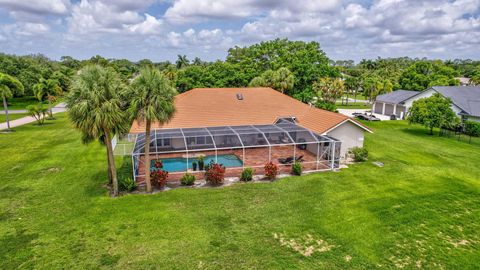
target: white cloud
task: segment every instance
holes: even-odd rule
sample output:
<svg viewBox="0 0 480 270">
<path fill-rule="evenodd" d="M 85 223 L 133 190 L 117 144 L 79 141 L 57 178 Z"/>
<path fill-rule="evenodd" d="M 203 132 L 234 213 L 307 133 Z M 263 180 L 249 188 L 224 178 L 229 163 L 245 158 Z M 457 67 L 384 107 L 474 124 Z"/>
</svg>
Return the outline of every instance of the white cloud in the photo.
<svg viewBox="0 0 480 270">
<path fill-rule="evenodd" d="M 0 24 L 0 34 L 3 48 L 10 48 L 15 51 L 19 47 L 29 48 L 29 53 L 36 52 L 30 48 L 44 46 L 47 42 L 39 43 L 40 40 L 54 40 L 56 47 L 81 51 L 81 55 L 95 54 L 105 52 L 112 57 L 126 57 L 143 53 L 145 57 L 151 57 L 153 52 L 165 57 L 175 58 L 178 53 L 187 54 L 199 53 L 204 58 L 211 59 L 222 58 L 230 46 L 245 45 L 274 38 L 288 38 L 296 40 L 318 41 L 330 56 L 337 58 L 355 58 L 408 55 L 419 56 L 461 57 L 467 55 L 478 58 L 478 48 L 480 44 L 480 0 L 421 0 L 417 1 L 397 0 L 252 0 L 78 0 L 34 0 L 30 1 L 10 0 L 0 0 L 0 9 L 6 11 L 13 22 Z M 162 8 L 152 8 L 160 2 L 168 6 L 164 14 L 157 14 Z"/>
<path fill-rule="evenodd" d="M 146 34 L 158 34 L 161 29 L 162 22 L 154 17 L 148 14 L 145 14 L 146 19 L 143 22 L 136 24 L 128 26 L 128 28 L 131 32 L 135 33 Z"/>
<path fill-rule="evenodd" d="M 10 11 L 19 12 L 39 14 L 49 14 L 62 15 L 66 14 L 69 10 L 70 4 L 70 0 L 33 0 L 29 1 L 15 0 L 0 0 L 0 8 L 5 8 Z"/>
<path fill-rule="evenodd" d="M 118 32 L 126 25 L 139 24 L 142 20 L 141 16 L 137 13 L 129 10 L 123 11 L 116 11 L 112 9 L 107 5 L 100 1 L 96 1 L 82 0 L 81 2 L 73 7 L 71 17 L 68 18 L 69 24 L 69 32 L 73 34 L 85 34 L 103 32 L 107 33 Z"/>
<path fill-rule="evenodd" d="M 304 12 L 315 13 L 332 11 L 340 5 L 340 0 L 325 0 L 321 1 L 315 0 L 302 0 L 300 4 L 297 0 L 205 0 L 198 0 L 194 1 L 184 0 L 176 0 L 170 8 L 165 12 L 165 18 L 170 21 L 176 23 L 181 23 L 196 22 L 209 19 L 225 19 L 246 18 L 252 16 L 261 16 L 266 14 L 271 10 L 291 12 L 289 14 L 294 14 Z"/>
</svg>

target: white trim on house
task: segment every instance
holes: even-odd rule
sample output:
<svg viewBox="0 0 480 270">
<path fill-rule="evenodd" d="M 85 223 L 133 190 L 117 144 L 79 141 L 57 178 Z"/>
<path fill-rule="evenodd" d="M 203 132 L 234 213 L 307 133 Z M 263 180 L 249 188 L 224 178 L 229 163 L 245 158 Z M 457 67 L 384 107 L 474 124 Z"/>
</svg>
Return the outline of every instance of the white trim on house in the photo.
<svg viewBox="0 0 480 270">
<path fill-rule="evenodd" d="M 335 129 L 340 126 L 346 122 L 350 122 L 356 125 L 364 130 L 369 132 L 370 133 L 374 133 L 371 130 L 361 125 L 355 121 L 351 120 L 353 119 L 347 118 L 349 119 L 346 119 L 340 123 L 329 129 L 322 133 L 322 135 L 325 135 Z"/>
</svg>

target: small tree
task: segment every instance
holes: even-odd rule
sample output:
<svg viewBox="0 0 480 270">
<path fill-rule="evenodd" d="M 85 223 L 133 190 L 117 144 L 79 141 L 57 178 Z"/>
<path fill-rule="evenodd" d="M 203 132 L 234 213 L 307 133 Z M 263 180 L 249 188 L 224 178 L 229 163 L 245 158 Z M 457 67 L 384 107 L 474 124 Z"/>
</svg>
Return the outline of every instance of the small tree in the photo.
<svg viewBox="0 0 480 270">
<path fill-rule="evenodd" d="M 27 106 L 26 108 L 30 116 L 34 117 L 36 120 L 38 125 L 43 125 L 48 109 L 41 103 L 33 105 L 31 105 Z"/>
<path fill-rule="evenodd" d="M 292 89 L 293 89 L 295 80 L 294 76 L 288 68 L 282 67 L 277 70 L 274 75 L 274 88 L 282 93 L 285 93 Z"/>
<path fill-rule="evenodd" d="M 249 86 L 252 87 L 270 87 L 283 93 L 288 92 L 293 89 L 295 80 L 294 76 L 290 70 L 284 67 L 282 67 L 275 71 L 269 70 L 265 71 L 261 76 L 255 77 L 250 81 Z"/>
<path fill-rule="evenodd" d="M 465 134 L 469 135 L 470 137 L 470 143 L 471 141 L 471 137 L 480 137 L 480 122 L 469 121 L 465 121 Z"/>
<path fill-rule="evenodd" d="M 343 81 L 338 78 L 323 78 L 313 83 L 313 90 L 317 93 L 318 99 L 328 103 L 335 104 L 337 99 L 340 98 L 345 90 L 345 86 Z"/>
<path fill-rule="evenodd" d="M 440 128 L 446 126 L 455 121 L 457 117 L 451 108 L 451 100 L 447 99 L 437 93 L 427 98 L 423 98 L 413 102 L 413 104 L 409 111 L 407 119 L 408 119 L 409 123 L 415 123 L 420 124 L 424 126 L 429 129 L 431 135 L 434 127 Z"/>
<path fill-rule="evenodd" d="M 62 90 L 60 86 L 58 81 L 54 79 L 44 79 L 42 78 L 34 87 L 34 93 L 38 100 L 42 101 L 46 98 L 48 101 L 48 109 L 50 118 L 53 118 L 53 115 L 51 103 L 55 101 L 56 100 L 56 96 L 61 94 Z"/>
</svg>

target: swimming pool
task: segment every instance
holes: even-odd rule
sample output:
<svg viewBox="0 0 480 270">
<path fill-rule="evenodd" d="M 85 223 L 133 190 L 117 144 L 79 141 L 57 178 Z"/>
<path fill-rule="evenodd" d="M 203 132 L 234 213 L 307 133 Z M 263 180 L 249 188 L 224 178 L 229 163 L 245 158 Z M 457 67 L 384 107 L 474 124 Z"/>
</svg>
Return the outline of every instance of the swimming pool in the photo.
<svg viewBox="0 0 480 270">
<path fill-rule="evenodd" d="M 187 166 L 187 159 L 179 157 L 180 158 L 170 158 L 160 159 L 163 163 L 163 170 L 170 172 L 174 172 L 185 171 Z M 218 155 L 217 159 L 217 163 L 221 164 L 226 167 L 242 167 L 243 163 L 242 160 L 235 155 L 231 154 L 227 155 Z M 204 156 L 204 163 L 205 165 L 209 164 L 212 160 L 215 162 L 215 155 Z M 188 158 L 188 169 L 192 169 L 192 161 L 198 162 L 198 158 Z M 154 159 L 151 162 L 151 167 L 154 168 Z"/>
</svg>

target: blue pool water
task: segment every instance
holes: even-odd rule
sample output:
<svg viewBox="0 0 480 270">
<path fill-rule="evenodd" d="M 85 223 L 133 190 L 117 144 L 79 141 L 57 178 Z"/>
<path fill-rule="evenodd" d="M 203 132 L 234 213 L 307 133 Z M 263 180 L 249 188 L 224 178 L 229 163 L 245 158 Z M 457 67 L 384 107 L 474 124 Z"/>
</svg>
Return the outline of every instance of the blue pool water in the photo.
<svg viewBox="0 0 480 270">
<path fill-rule="evenodd" d="M 163 170 L 170 172 L 186 171 L 187 163 L 187 158 L 164 158 L 166 159 L 161 159 L 163 163 Z M 217 163 L 221 164 L 226 167 L 240 167 L 243 165 L 242 161 L 235 155 L 218 155 L 217 159 Z M 209 156 L 204 156 L 204 163 L 205 165 L 209 164 L 212 160 L 215 162 L 215 155 Z M 195 161 L 198 163 L 198 160 L 195 158 L 188 158 L 188 169 L 192 169 L 192 162 Z M 151 160 L 151 166 L 153 169 L 154 160 Z M 198 166 L 197 169 L 198 171 Z"/>
</svg>

